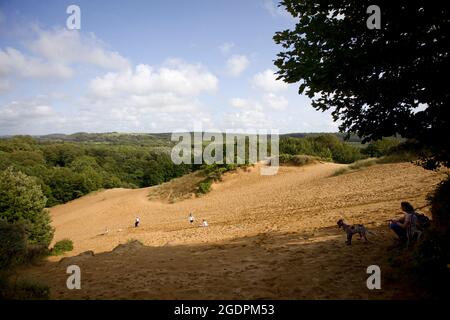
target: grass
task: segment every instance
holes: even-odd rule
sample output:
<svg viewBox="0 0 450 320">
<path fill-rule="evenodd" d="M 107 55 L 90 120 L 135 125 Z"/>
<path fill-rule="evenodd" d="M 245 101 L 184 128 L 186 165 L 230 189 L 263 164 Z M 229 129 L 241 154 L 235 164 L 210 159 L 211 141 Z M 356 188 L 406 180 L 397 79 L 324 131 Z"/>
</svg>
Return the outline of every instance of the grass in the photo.
<svg viewBox="0 0 450 320">
<path fill-rule="evenodd" d="M 335 171 L 332 175 L 333 176 L 337 176 L 351 172 L 353 170 L 351 170 L 347 167 L 343 167 L 345 168 L 341 168 Z"/>
<path fill-rule="evenodd" d="M 312 156 L 300 154 L 301 155 L 280 154 L 279 159 L 281 164 L 288 165 L 301 166 L 309 164 L 314 163 L 321 160 L 319 157 Z"/>
<path fill-rule="evenodd" d="M 358 170 L 378 164 L 398 163 L 401 162 L 411 162 L 417 159 L 416 155 L 412 153 L 405 152 L 405 153 L 396 154 L 392 154 L 387 156 L 385 156 L 378 158 L 370 158 L 357 161 L 344 168 L 341 168 L 335 171 L 332 176 L 338 176 L 344 174 L 350 173 Z"/>
<path fill-rule="evenodd" d="M 368 167 L 377 164 L 379 159 L 375 158 L 369 158 L 367 159 L 359 160 L 349 165 L 348 168 L 352 170 L 357 170 L 361 168 Z"/>
</svg>

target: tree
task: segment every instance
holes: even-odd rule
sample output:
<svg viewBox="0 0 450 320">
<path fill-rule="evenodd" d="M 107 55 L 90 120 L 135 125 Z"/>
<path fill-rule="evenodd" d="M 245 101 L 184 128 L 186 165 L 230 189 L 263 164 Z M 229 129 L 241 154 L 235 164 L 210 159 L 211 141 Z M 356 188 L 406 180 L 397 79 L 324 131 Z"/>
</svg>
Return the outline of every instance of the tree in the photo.
<svg viewBox="0 0 450 320">
<path fill-rule="evenodd" d="M 382 139 L 370 142 L 366 148 L 361 151 L 365 154 L 366 154 L 371 157 L 379 157 L 384 156 L 388 154 L 396 147 L 400 144 L 400 140 L 391 138 L 384 138 Z"/>
<path fill-rule="evenodd" d="M 28 238 L 28 243 L 35 245 L 42 245 L 46 247 L 50 244 L 53 236 L 53 230 L 50 224 L 50 217 L 48 211 L 44 209 L 46 204 L 47 199 L 43 194 L 40 186 L 33 177 L 29 177 L 21 172 L 15 172 L 10 168 L 0 173 L 0 218 L 9 223 L 19 223 L 25 226 Z"/>
<path fill-rule="evenodd" d="M 417 141 L 420 145 L 430 150 L 424 156 L 424 167 L 434 168 L 441 164 L 450 166 L 450 140 L 447 135 L 450 115 L 448 82 L 439 79 L 446 79 L 449 68 L 450 35 L 450 7 L 443 2 L 419 0 L 376 1 L 356 0 L 284 0 L 280 3 L 298 20 L 294 29 L 277 32 L 273 40 L 283 48 L 275 61 L 279 78 L 289 83 L 299 83 L 299 93 L 305 93 L 313 100 L 312 106 L 318 110 L 331 110 L 335 121 L 340 120 L 340 130 L 349 133 L 356 133 L 365 141 L 376 140 L 386 136 L 400 135 Z M 381 8 L 381 29 L 371 29 L 367 28 L 366 21 L 370 15 L 366 13 L 367 8 L 375 3 Z"/>
</svg>

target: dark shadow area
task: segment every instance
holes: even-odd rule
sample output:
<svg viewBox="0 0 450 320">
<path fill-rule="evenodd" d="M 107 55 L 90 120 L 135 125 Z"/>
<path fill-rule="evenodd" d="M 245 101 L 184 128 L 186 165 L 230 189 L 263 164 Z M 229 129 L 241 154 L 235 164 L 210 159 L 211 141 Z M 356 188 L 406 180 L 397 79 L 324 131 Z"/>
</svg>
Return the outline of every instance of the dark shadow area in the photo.
<svg viewBox="0 0 450 320">
<path fill-rule="evenodd" d="M 402 271 L 402 266 L 393 262 L 392 256 L 398 249 L 389 249 L 394 237 L 384 225 L 371 228 L 376 235 L 369 236 L 370 242 L 359 241 L 355 238 L 351 246 L 346 246 L 344 233 L 338 229 L 330 227 L 307 233 L 264 233 L 249 237 L 240 238 L 224 243 L 154 247 L 145 246 L 136 241 L 120 245 L 110 252 L 95 254 L 89 251 L 74 257 L 64 258 L 58 262 L 43 261 L 40 265 L 18 271 L 18 278 L 44 283 L 50 287 L 51 299 L 410 299 L 419 297 L 413 276 Z M 81 290 L 70 290 L 65 286 L 68 275 L 65 271 L 69 265 L 78 265 L 81 270 Z M 365 283 L 369 276 L 366 272 L 368 265 L 378 265 L 381 269 L 381 290 L 369 290 Z"/>
</svg>

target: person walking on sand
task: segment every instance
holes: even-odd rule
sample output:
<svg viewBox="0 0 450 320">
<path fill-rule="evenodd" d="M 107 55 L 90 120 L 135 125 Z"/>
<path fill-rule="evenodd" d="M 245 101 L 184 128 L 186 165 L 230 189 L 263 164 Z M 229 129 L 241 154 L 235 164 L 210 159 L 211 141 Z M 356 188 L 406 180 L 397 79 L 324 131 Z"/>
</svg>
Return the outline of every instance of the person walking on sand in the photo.
<svg viewBox="0 0 450 320">
<path fill-rule="evenodd" d="M 138 217 L 136 217 L 135 220 L 135 228 L 138 227 L 140 222 L 140 218 Z"/>
<path fill-rule="evenodd" d="M 188 219 L 190 224 L 194 223 L 195 218 L 194 217 L 192 214 L 193 213 L 190 213 Z"/>
</svg>

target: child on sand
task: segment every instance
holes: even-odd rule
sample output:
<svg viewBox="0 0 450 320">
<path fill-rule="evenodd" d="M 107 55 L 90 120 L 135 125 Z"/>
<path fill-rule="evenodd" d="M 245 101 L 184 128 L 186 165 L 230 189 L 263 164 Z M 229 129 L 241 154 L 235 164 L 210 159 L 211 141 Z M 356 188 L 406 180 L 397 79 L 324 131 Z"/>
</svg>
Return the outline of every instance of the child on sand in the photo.
<svg viewBox="0 0 450 320">
<path fill-rule="evenodd" d="M 140 221 L 139 217 L 136 217 L 135 220 L 135 228 L 139 226 Z"/>
<path fill-rule="evenodd" d="M 204 227 L 208 227 L 208 222 L 204 219 L 203 218 L 202 224 L 199 226 Z"/>
</svg>

